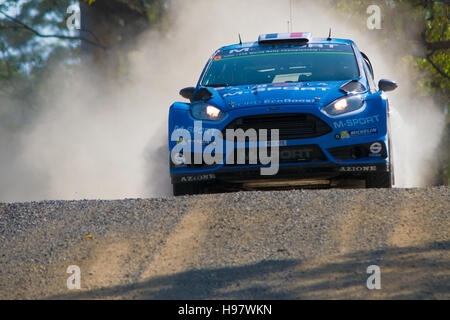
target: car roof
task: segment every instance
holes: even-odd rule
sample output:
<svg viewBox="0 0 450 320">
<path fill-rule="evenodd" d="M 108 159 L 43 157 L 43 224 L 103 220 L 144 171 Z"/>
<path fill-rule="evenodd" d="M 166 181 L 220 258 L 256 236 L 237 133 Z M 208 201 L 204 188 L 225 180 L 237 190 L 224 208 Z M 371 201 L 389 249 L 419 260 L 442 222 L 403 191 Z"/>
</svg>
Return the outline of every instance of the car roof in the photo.
<svg viewBox="0 0 450 320">
<path fill-rule="evenodd" d="M 333 38 L 329 41 L 328 38 L 313 38 L 307 43 L 312 44 L 336 44 L 334 45 L 344 44 L 355 45 L 355 43 L 351 40 L 347 39 L 343 39 Z M 259 47 L 257 46 L 264 47 L 268 47 L 273 45 L 267 44 L 260 44 L 260 43 L 256 41 L 254 42 L 246 42 L 241 44 L 237 44 L 229 45 L 222 47 L 219 50 L 221 51 L 238 49 L 252 47 Z M 275 47 L 279 46 L 279 44 L 274 44 Z"/>
</svg>

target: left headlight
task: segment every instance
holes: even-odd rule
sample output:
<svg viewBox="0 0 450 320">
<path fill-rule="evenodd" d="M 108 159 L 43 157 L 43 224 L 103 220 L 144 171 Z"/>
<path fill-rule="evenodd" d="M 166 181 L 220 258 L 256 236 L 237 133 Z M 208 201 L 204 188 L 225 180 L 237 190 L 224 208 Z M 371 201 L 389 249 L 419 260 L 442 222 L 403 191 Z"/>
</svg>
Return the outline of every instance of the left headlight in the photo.
<svg viewBox="0 0 450 320">
<path fill-rule="evenodd" d="M 363 96 L 359 95 L 355 95 L 351 96 L 346 96 L 337 100 L 336 100 L 322 109 L 324 112 L 331 116 L 336 116 L 348 113 L 359 110 L 363 108 L 365 104 Z"/>
<path fill-rule="evenodd" d="M 225 116 L 225 113 L 223 112 L 218 108 L 217 107 L 201 103 L 203 104 L 196 104 L 191 107 L 191 113 L 194 118 L 200 120 L 214 121 L 218 121 L 222 120 Z"/>
</svg>

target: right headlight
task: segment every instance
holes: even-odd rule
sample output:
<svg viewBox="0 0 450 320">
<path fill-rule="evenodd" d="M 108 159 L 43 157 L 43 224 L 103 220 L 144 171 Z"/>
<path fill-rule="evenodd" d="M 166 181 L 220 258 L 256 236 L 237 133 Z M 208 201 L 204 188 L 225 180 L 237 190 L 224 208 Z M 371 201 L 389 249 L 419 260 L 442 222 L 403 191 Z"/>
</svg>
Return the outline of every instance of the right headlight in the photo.
<svg viewBox="0 0 450 320">
<path fill-rule="evenodd" d="M 331 116 L 336 116 L 348 113 L 362 109 L 365 105 L 364 99 L 362 95 L 352 95 L 350 96 L 345 96 L 339 99 L 334 101 L 322 109 L 325 113 Z"/>
</svg>

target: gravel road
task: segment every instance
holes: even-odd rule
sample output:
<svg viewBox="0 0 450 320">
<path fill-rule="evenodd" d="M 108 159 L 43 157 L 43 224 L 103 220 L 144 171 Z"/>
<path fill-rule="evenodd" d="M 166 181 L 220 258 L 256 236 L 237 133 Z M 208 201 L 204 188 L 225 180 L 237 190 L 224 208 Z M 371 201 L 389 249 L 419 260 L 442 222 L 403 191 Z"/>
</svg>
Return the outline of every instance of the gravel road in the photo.
<svg viewBox="0 0 450 320">
<path fill-rule="evenodd" d="M 263 299 L 450 299 L 450 190 L 447 186 L 423 189 L 399 189 L 305 190 L 262 192 L 246 192 L 173 198 L 147 199 L 129 199 L 114 201 L 54 201 L 6 204 L 0 202 L 0 299 Z M 381 290 L 367 290 L 367 268 L 370 264 L 381 267 Z M 81 290 L 69 290 L 66 285 L 68 265 L 78 265 L 81 270 Z"/>
</svg>

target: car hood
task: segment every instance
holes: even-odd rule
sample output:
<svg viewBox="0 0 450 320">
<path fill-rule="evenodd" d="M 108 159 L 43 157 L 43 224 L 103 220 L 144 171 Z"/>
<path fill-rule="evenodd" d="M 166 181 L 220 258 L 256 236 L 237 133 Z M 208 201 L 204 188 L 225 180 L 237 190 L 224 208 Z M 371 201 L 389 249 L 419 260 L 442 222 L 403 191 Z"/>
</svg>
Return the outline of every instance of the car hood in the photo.
<svg viewBox="0 0 450 320">
<path fill-rule="evenodd" d="M 290 83 L 244 86 L 234 86 L 215 88 L 207 88 L 213 93 L 213 97 L 207 102 L 220 108 L 225 111 L 236 109 L 278 105 L 309 105 L 319 107 L 324 106 L 341 97 L 347 95 L 339 88 L 349 80 L 345 81 L 321 82 L 299 83 Z"/>
</svg>

